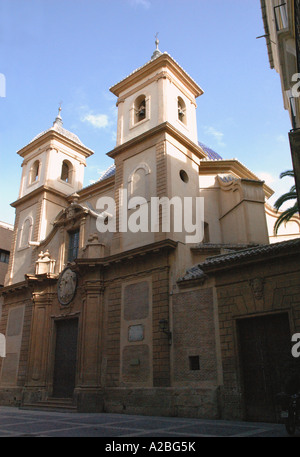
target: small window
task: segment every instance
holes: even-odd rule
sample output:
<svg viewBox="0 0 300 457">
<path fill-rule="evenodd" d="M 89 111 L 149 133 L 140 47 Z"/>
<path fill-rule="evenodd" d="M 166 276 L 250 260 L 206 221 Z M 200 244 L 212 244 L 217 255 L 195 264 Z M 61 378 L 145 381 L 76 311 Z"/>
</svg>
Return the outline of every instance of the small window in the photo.
<svg viewBox="0 0 300 457">
<path fill-rule="evenodd" d="M 38 181 L 39 177 L 40 162 L 37 159 L 33 164 L 30 171 L 30 184 L 31 184 Z"/>
<path fill-rule="evenodd" d="M 186 124 L 186 106 L 182 98 L 180 97 L 178 97 L 178 119 L 185 124 Z"/>
<path fill-rule="evenodd" d="M 69 232 L 69 237 L 68 256 L 68 262 L 72 262 L 74 260 L 78 257 L 79 243 L 79 229 L 76 230 L 71 232 Z"/>
<path fill-rule="evenodd" d="M 189 356 L 189 369 L 193 371 L 200 370 L 200 361 L 199 356 Z"/>
<path fill-rule="evenodd" d="M 9 261 L 9 257 L 10 255 L 9 251 L 1 250 L 0 251 L 0 262 L 7 263 L 8 265 Z"/>
<path fill-rule="evenodd" d="M 61 173 L 61 180 L 62 180 L 67 183 L 71 183 L 72 173 L 72 165 L 69 161 L 65 160 L 64 160 L 62 164 Z"/>
<path fill-rule="evenodd" d="M 146 99 L 144 95 L 140 95 L 136 100 L 134 105 L 135 111 L 135 123 L 139 122 L 146 118 Z"/>
<path fill-rule="evenodd" d="M 209 232 L 209 224 L 206 222 L 204 222 L 204 232 L 203 243 L 209 243 L 210 239 Z"/>
<path fill-rule="evenodd" d="M 189 179 L 188 174 L 184 171 L 186 170 L 180 170 L 179 174 L 182 181 L 186 183 L 190 180 Z"/>
<path fill-rule="evenodd" d="M 275 20 L 276 26 L 276 30 L 279 31 L 280 31 L 287 28 L 288 26 L 287 6 L 286 3 L 282 2 L 280 3 L 283 3 L 279 5 L 274 7 Z"/>
</svg>

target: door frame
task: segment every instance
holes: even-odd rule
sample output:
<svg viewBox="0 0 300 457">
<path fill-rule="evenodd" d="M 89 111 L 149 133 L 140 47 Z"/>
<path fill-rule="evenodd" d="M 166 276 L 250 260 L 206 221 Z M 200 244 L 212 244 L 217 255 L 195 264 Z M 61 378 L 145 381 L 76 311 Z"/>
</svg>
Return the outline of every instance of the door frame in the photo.
<svg viewBox="0 0 300 457">
<path fill-rule="evenodd" d="M 53 383 L 54 379 L 55 359 L 56 344 L 57 332 L 57 327 L 56 323 L 60 321 L 72 320 L 76 319 L 78 324 L 77 333 L 76 363 L 75 378 L 75 389 L 78 383 L 79 357 L 80 351 L 79 353 L 80 333 L 80 312 L 72 314 L 71 316 L 51 316 L 51 336 L 50 347 L 49 368 L 48 387 L 47 389 L 48 393 L 47 397 L 49 398 L 53 397 Z"/>
<path fill-rule="evenodd" d="M 260 317 L 268 316 L 272 316 L 280 314 L 284 314 L 287 315 L 289 326 L 290 336 L 295 332 L 295 328 L 294 321 L 292 315 L 292 310 L 290 307 L 276 310 L 272 310 L 260 312 L 256 312 L 243 315 L 237 315 L 233 316 L 233 338 L 234 344 L 236 348 L 236 363 L 237 385 L 241 394 L 241 404 L 242 420 L 247 420 L 246 413 L 246 404 L 244 382 L 244 377 L 242 365 L 242 350 L 240 338 L 239 333 L 238 323 L 242 320 Z"/>
</svg>

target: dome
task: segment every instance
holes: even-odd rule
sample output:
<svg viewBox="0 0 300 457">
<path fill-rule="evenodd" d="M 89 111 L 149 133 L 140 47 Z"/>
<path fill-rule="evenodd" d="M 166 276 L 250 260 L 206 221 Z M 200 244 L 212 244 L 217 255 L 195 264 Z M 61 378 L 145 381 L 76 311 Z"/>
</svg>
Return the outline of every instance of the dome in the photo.
<svg viewBox="0 0 300 457">
<path fill-rule="evenodd" d="M 67 130 L 62 126 L 63 124 L 62 119 L 60 115 L 61 108 L 59 108 L 59 112 L 54 122 L 53 121 L 53 126 L 46 130 L 42 132 L 33 138 L 30 143 L 34 142 L 35 141 L 47 133 L 51 131 L 54 131 L 58 133 L 68 139 L 76 143 L 81 146 L 85 147 L 85 146 L 81 141 L 77 135 Z"/>
</svg>

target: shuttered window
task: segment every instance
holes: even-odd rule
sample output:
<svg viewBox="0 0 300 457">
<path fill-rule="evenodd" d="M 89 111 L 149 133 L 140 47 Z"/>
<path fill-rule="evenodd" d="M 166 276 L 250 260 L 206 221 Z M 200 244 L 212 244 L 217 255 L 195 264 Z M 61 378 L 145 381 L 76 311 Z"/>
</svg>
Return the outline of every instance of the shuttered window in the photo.
<svg viewBox="0 0 300 457">
<path fill-rule="evenodd" d="M 68 257 L 68 261 L 71 262 L 78 257 L 79 241 L 79 229 L 75 230 L 77 231 L 69 232 L 69 238 Z"/>
</svg>

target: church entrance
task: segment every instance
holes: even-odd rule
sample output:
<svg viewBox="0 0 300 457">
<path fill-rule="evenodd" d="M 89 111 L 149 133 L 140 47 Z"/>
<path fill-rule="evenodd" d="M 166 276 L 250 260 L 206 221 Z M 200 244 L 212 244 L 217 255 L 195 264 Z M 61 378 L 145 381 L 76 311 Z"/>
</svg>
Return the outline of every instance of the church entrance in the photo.
<svg viewBox="0 0 300 457">
<path fill-rule="evenodd" d="M 286 313 L 242 319 L 238 320 L 238 330 L 240 346 L 240 359 L 244 392 L 245 420 L 254 421 L 276 422 L 276 412 L 275 395 L 283 390 L 291 358 L 290 332 L 288 314 Z"/>
<path fill-rule="evenodd" d="M 78 319 L 67 319 L 63 320 L 59 320 L 55 322 L 56 332 L 55 360 L 54 363 L 53 390 L 53 397 L 58 398 L 72 398 L 75 385 L 76 370 L 77 354 Z"/>
</svg>

